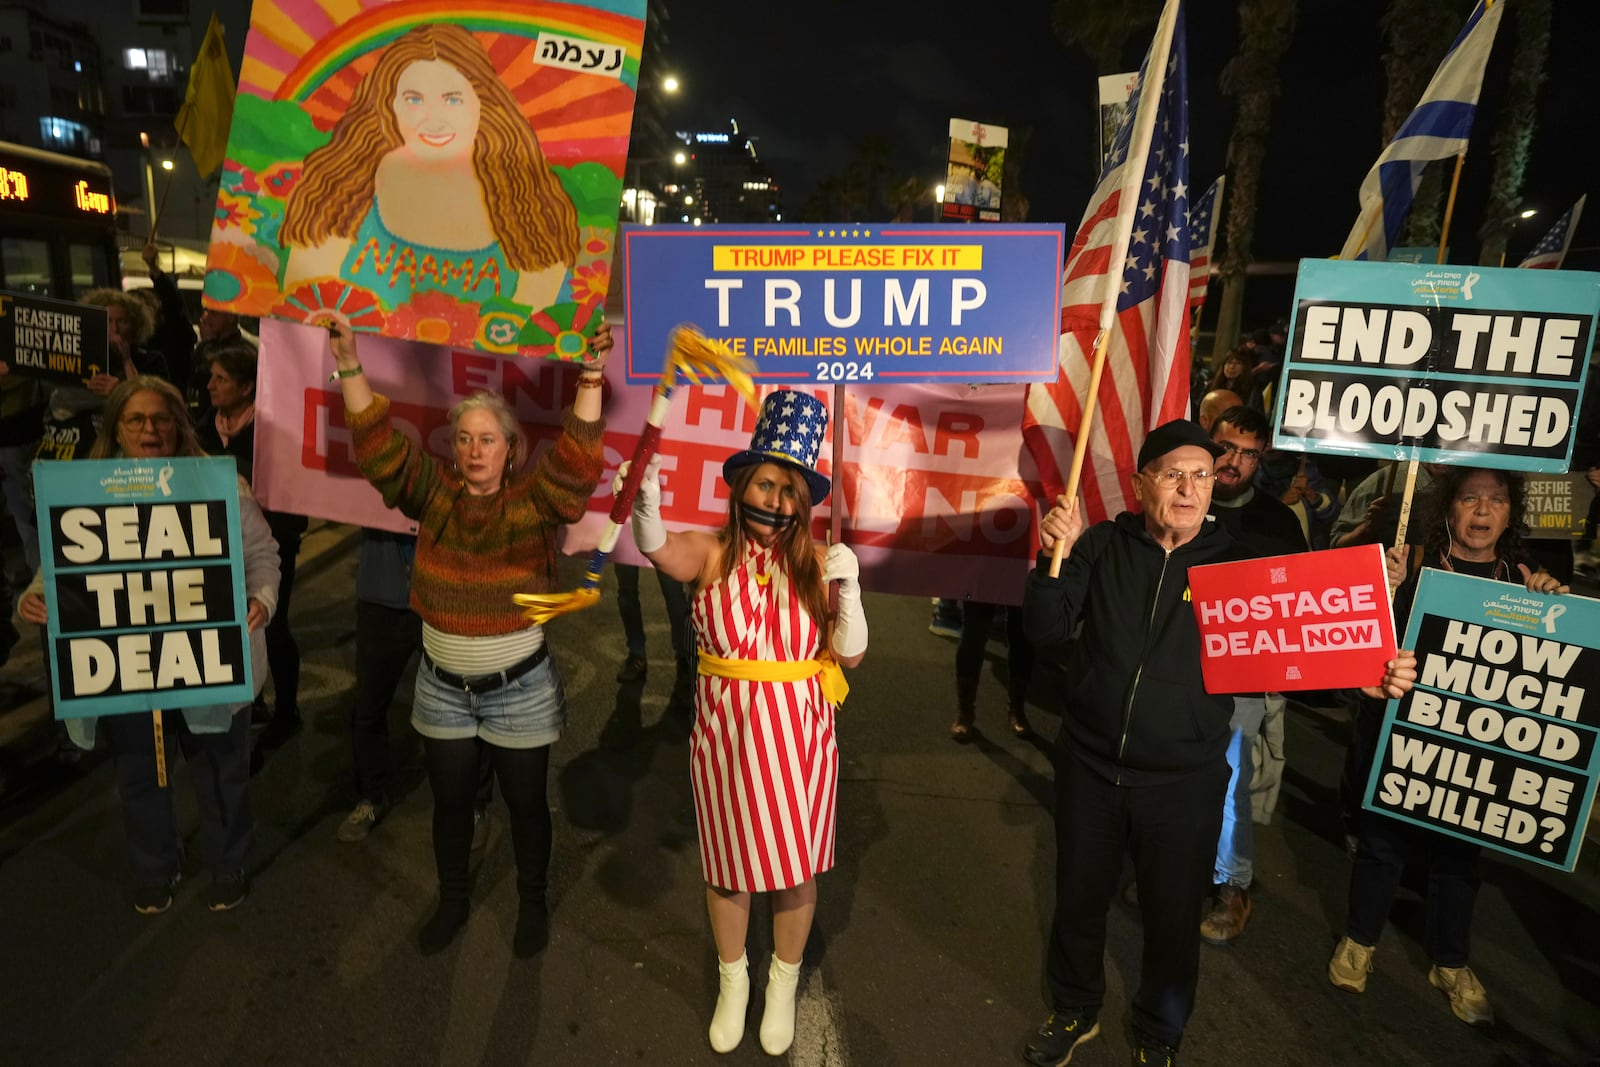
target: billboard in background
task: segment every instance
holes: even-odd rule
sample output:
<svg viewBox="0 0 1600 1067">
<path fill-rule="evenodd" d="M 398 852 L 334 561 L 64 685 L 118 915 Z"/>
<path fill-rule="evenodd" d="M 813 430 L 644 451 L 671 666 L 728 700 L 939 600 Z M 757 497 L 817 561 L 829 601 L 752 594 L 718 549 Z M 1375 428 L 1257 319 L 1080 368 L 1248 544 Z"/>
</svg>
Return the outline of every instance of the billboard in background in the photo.
<svg viewBox="0 0 1600 1067">
<path fill-rule="evenodd" d="M 947 155 L 947 170 L 941 216 L 946 222 L 1000 222 L 1004 163 L 1008 136 L 1008 129 L 960 119 L 951 119 L 949 126 L 949 147 Z"/>
</svg>

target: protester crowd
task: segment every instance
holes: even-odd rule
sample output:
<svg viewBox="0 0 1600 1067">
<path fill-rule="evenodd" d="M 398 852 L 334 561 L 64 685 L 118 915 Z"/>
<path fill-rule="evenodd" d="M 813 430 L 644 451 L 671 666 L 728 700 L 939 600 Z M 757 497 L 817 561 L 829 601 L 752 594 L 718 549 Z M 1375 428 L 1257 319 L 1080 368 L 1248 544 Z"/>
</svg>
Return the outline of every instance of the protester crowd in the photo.
<svg viewBox="0 0 1600 1067">
<path fill-rule="evenodd" d="M 1141 441 L 1132 486 L 1138 509 L 1089 527 L 1075 501 L 1057 501 L 1039 520 L 1041 559 L 1013 604 L 968 602 L 960 619 L 935 616 L 935 632 L 956 635 L 953 740 L 970 742 L 980 728 L 980 680 L 989 641 L 1008 644 L 1007 733 L 1032 738 L 1027 706 L 1036 653 L 1068 656 L 1055 746 L 1055 897 L 1044 970 L 1050 1013 L 1024 1046 L 1028 1063 L 1063 1065 L 1102 1025 L 1107 907 L 1119 893 L 1139 908 L 1145 945 L 1131 1006 L 1137 1063 L 1174 1063 L 1196 1001 L 1201 941 L 1224 946 L 1243 935 L 1253 912 L 1254 824 L 1270 821 L 1284 763 L 1283 693 L 1207 693 L 1186 573 L 1191 566 L 1395 540 L 1391 470 L 1272 450 L 1270 412 L 1284 352 L 1282 323 L 1256 333 L 1192 382 L 1196 418 L 1163 424 Z M 380 825 L 395 799 L 387 714 L 402 675 L 417 661 L 411 723 L 425 746 L 438 896 L 416 939 L 424 955 L 446 950 L 470 917 L 468 854 L 481 845 L 494 781 L 509 812 L 519 903 L 513 953 L 530 958 L 546 948 L 553 823 L 547 796 L 550 753 L 566 727 L 566 694 L 545 630 L 513 605 L 512 594 L 556 590 L 555 534 L 581 517 L 602 476 L 602 371 L 612 343 L 606 326 L 591 341 L 554 446 L 529 463 L 529 441 L 499 394 L 472 394 L 450 411 L 452 463 L 441 462 L 391 422 L 388 401 L 367 383 L 355 336 L 341 326 L 330 335 L 330 361 L 363 475 L 419 529 L 415 538 L 364 530 L 356 586 L 356 682 L 349 713 L 355 803 L 336 836 L 358 844 Z M 811 512 L 834 488 L 816 466 L 828 413 L 812 396 L 782 390 L 767 396 L 749 447 L 727 458 L 728 517 L 717 531 L 668 531 L 661 521 L 658 463 L 645 470 L 632 506 L 633 541 L 654 566 L 672 625 L 673 713 L 693 721 L 690 762 L 707 910 L 720 976 L 707 1038 L 718 1053 L 741 1044 L 751 990 L 747 938 L 752 894 L 772 894 L 773 932 L 758 1041 L 773 1056 L 792 1044 L 800 964 L 817 904 L 818 877 L 834 867 L 839 756 L 833 718 L 847 691 L 842 670 L 862 662 L 869 641 L 854 553 L 811 540 Z M 299 726 L 299 649 L 288 623 L 303 518 L 261 509 L 254 501 L 256 347 L 234 317 L 211 311 L 192 329 L 173 285 L 150 256 L 150 300 L 102 289 L 83 298 L 108 309 L 113 365 L 82 388 L 39 389 L 0 375 L 6 501 L 31 571 L 18 610 L 29 623 L 49 621 L 26 477 L 30 458 L 232 455 L 238 466 L 251 651 L 275 697 L 171 715 L 164 745 L 188 761 L 201 815 L 210 910 L 229 910 L 246 900 L 252 827 L 248 778 Z M 1393 894 L 1408 861 L 1429 860 L 1429 979 L 1465 1023 L 1492 1022 L 1490 997 L 1469 963 L 1478 849 L 1346 802 L 1353 861 L 1347 921 L 1327 966 L 1328 981 L 1355 994 L 1364 990 Z M 1525 487 L 1518 473 L 1429 467 L 1413 542 L 1387 553 L 1399 634 L 1419 571 L 1434 567 L 1565 594 L 1573 565 L 1535 556 L 1523 536 Z M 149 714 L 77 721 L 72 740 L 90 747 L 99 727 L 114 755 L 139 912 L 165 912 L 179 889 L 180 857 L 172 795 L 158 783 Z M 1345 695 L 1354 711 L 1347 780 L 1364 783 L 1384 702 L 1412 689 L 1417 660 L 1405 650 L 1372 665 L 1379 684 Z M 641 684 L 649 669 L 635 568 L 618 572 L 627 652 L 616 680 Z M 1592 419 L 1579 428 L 1579 465 L 1600 462 Z"/>
</svg>

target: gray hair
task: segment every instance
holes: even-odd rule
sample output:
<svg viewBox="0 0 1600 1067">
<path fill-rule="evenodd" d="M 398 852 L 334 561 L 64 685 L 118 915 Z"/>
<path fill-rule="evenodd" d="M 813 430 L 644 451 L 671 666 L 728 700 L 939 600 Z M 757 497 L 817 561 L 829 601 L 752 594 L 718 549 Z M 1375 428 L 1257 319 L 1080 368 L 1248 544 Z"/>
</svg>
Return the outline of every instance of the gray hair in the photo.
<svg viewBox="0 0 1600 1067">
<path fill-rule="evenodd" d="M 508 443 L 508 472 L 515 467 L 520 457 L 524 437 L 520 424 L 501 393 L 489 391 L 481 391 L 465 397 L 451 408 L 448 416 L 453 436 L 458 431 L 462 420 L 468 412 L 476 410 L 487 411 L 497 419 Z"/>
</svg>

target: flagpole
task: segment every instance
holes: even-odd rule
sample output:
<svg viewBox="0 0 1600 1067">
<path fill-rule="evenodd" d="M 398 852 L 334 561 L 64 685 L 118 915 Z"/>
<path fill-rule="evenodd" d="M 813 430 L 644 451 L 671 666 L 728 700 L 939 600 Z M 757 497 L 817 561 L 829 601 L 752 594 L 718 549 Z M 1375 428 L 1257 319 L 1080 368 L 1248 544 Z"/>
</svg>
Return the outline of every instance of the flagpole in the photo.
<svg viewBox="0 0 1600 1067">
<path fill-rule="evenodd" d="M 165 206 L 175 178 L 175 168 L 168 171 L 159 203 L 150 219 L 149 234 L 147 240 L 153 242 L 156 237 L 157 226 L 159 217 L 164 214 Z M 185 107 L 183 111 L 182 122 L 177 129 L 178 144 L 182 146 L 184 133 L 188 123 L 192 109 Z"/>
<path fill-rule="evenodd" d="M 1453 212 L 1466 153 L 1463 151 L 1457 155 L 1450 189 L 1447 201 L 1436 262 L 1442 265 L 1445 261 L 1448 235 L 1453 217 Z"/>
<path fill-rule="evenodd" d="M 1083 412 L 1079 423 L 1080 431 L 1075 437 L 1073 457 L 1064 493 L 1060 500 L 1063 504 L 1076 499 L 1079 480 L 1086 453 L 1090 429 L 1097 404 L 1098 390 L 1104 366 L 1110 331 L 1102 328 L 1097 337 Z M 1059 577 L 1065 547 L 1063 539 L 1058 538 L 1053 545 L 1049 574 L 1051 578 Z"/>
</svg>

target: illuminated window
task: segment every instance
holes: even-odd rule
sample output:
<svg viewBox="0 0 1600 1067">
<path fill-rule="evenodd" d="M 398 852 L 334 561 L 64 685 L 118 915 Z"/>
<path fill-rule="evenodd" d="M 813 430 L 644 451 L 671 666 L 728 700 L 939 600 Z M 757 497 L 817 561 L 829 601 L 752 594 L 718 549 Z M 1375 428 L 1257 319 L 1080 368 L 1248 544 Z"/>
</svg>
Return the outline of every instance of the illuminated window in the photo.
<svg viewBox="0 0 1600 1067">
<path fill-rule="evenodd" d="M 82 151 L 92 150 L 93 137 L 89 128 L 78 122 L 51 116 L 40 117 L 40 135 L 45 147 Z"/>
<path fill-rule="evenodd" d="M 174 54 L 163 49 L 128 48 L 124 50 L 124 67 L 128 70 L 145 71 L 152 82 L 164 82 L 172 80 L 176 72 L 177 67 Z"/>
</svg>

